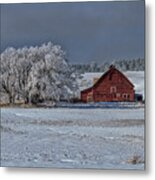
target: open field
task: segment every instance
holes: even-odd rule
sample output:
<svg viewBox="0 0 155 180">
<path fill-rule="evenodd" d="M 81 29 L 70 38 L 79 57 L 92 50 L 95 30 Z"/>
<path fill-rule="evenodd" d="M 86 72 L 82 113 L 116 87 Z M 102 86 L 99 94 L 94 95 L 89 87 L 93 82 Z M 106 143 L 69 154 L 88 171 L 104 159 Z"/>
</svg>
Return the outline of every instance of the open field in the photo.
<svg viewBox="0 0 155 180">
<path fill-rule="evenodd" d="M 29 109 L 19 108 L 1 108 L 1 166 L 42 167 L 71 168 L 88 168 L 111 169 L 144 169 L 144 108 L 130 109 L 131 108 L 121 109 L 85 109 L 53 108 L 49 109 L 41 108 L 33 108 Z M 138 161 L 135 162 L 131 160 L 135 157 L 138 157 Z"/>
</svg>

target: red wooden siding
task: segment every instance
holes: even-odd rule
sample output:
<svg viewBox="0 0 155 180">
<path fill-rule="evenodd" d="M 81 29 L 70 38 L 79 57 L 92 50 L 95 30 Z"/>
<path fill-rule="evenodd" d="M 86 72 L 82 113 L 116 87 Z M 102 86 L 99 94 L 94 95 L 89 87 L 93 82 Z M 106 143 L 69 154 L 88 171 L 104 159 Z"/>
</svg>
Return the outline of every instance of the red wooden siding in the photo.
<svg viewBox="0 0 155 180">
<path fill-rule="evenodd" d="M 108 101 L 134 101 L 134 87 L 132 83 L 128 80 L 126 76 L 125 76 L 118 70 L 113 66 L 110 66 L 109 70 L 104 74 L 101 77 L 92 87 L 81 91 L 81 99 L 83 102 L 87 102 L 91 101 L 95 102 Z"/>
</svg>

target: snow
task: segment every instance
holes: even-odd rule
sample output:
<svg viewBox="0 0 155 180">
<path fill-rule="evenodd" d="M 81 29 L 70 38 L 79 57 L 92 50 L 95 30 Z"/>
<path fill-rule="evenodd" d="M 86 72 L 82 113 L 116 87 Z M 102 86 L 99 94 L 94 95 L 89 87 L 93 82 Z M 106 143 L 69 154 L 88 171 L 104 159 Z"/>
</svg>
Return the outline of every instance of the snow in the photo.
<svg viewBox="0 0 155 180">
<path fill-rule="evenodd" d="M 6 114 L 10 114 L 18 118 L 18 116 L 27 119 L 27 118 L 35 120 L 46 120 L 44 119 L 50 120 L 54 120 L 61 121 L 65 120 L 66 121 L 72 119 L 70 120 L 77 121 L 82 120 L 93 121 L 102 120 L 100 121 L 109 120 L 118 120 L 123 119 L 121 120 L 136 119 L 144 119 L 144 110 L 143 108 L 135 109 L 78 109 L 60 108 L 56 108 L 48 109 L 50 108 L 45 109 L 35 108 L 30 109 L 18 108 L 5 108 L 7 109 L 2 109 L 2 120 L 6 118 L 5 116 Z M 91 117 L 90 115 L 91 113 Z"/>
<path fill-rule="evenodd" d="M 144 71 L 127 71 L 122 73 L 125 74 L 130 81 L 134 84 L 135 88 L 135 92 L 138 93 L 142 94 L 145 99 L 144 84 Z M 93 79 L 95 78 L 99 78 L 104 74 L 102 73 L 86 73 L 82 74 L 82 79 L 79 80 L 80 91 L 81 90 L 82 90 L 92 86 L 93 84 Z"/>
<path fill-rule="evenodd" d="M 16 49 L 12 48 L 8 48 L 0 54 L 1 58 L 1 69 L 0 74 L 1 78 L 0 85 L 0 91 L 3 95 L 2 102 L 5 103 L 15 103 L 21 101 L 26 103 L 29 102 L 37 103 L 43 100 L 48 100 L 59 101 L 60 98 L 67 100 L 73 97 L 78 87 L 76 81 L 77 75 L 73 71 L 69 64 L 66 62 L 65 53 L 59 45 L 53 45 L 50 41 L 49 43 L 34 47 L 29 47 L 31 48 L 25 47 Z"/>
<path fill-rule="evenodd" d="M 126 162 L 135 155 L 140 156 L 143 162 L 144 160 L 144 108 L 130 109 L 86 109 L 54 108 L 49 109 L 39 108 L 26 109 L 22 108 L 1 108 L 1 166 L 34 167 L 43 167 L 66 168 L 88 168 L 111 169 L 144 169 L 144 163 L 134 164 L 133 165 Z"/>
</svg>

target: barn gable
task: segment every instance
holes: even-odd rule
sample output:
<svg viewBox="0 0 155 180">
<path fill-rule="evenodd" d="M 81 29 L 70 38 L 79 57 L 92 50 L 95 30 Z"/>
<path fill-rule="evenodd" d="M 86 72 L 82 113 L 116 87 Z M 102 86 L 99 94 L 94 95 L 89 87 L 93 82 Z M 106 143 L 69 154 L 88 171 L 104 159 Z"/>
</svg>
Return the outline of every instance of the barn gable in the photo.
<svg viewBox="0 0 155 180">
<path fill-rule="evenodd" d="M 134 87 L 134 86 L 126 76 L 121 72 L 117 69 L 116 70 L 115 66 L 111 65 L 109 68 L 109 70 L 101 76 L 98 80 L 93 86 L 94 87 L 98 86 L 100 83 L 104 81 L 104 79 L 108 77 L 110 81 L 111 80 L 112 80 L 113 75 L 116 74 L 121 77 L 120 78 L 120 79 L 117 77 L 116 82 L 117 84 L 119 80 L 122 80 L 126 81 L 126 85 L 127 84 L 132 87 Z"/>
<path fill-rule="evenodd" d="M 89 88 L 82 91 L 81 92 L 81 100 L 84 102 L 92 101 L 96 102 L 103 101 L 133 101 L 134 99 L 134 85 L 130 82 L 126 76 L 112 65 L 113 66 L 110 66 L 108 71 L 101 76 L 92 87 Z"/>
</svg>

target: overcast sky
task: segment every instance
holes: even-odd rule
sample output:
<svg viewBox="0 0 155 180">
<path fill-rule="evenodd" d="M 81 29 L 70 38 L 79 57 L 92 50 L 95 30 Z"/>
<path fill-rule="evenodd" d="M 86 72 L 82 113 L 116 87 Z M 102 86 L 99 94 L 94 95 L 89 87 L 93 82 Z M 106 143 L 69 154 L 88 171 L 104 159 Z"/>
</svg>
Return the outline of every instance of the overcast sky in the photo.
<svg viewBox="0 0 155 180">
<path fill-rule="evenodd" d="M 125 1 L 123 2 L 120 1 L 116 2 L 104 2 L 60 3 L 53 3 L 31 4 L 5 4 L 1 5 L 1 52 L 10 45 L 16 48 L 25 46 L 36 45 L 46 42 L 51 41 L 55 44 L 60 44 L 67 53 L 67 58 L 73 63 L 87 63 L 93 61 L 101 62 L 106 61 L 110 61 L 116 59 L 128 59 L 140 57 L 144 57 L 144 1 Z"/>
</svg>

